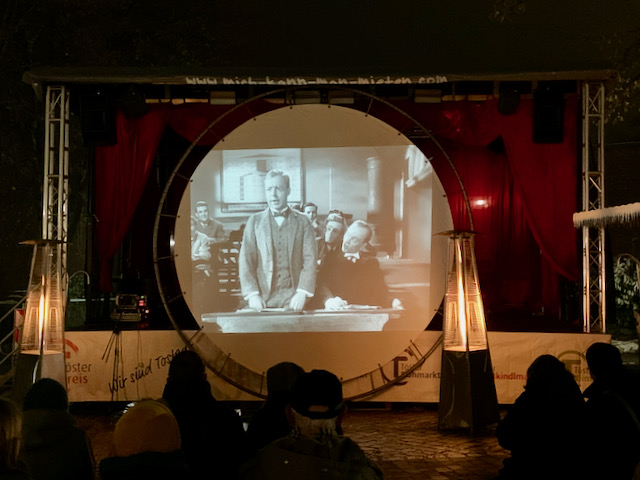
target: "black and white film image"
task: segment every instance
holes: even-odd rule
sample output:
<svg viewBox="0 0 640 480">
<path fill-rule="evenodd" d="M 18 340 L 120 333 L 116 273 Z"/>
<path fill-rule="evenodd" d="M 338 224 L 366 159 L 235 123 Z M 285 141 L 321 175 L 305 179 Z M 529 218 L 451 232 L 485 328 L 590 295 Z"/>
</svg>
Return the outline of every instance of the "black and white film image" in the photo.
<svg viewBox="0 0 640 480">
<path fill-rule="evenodd" d="M 190 208 L 190 279 L 182 286 L 190 293 L 186 296 L 195 318 L 209 331 L 227 333 L 326 331 L 371 331 L 424 328 L 425 317 L 432 317 L 429 307 L 432 243 L 433 189 L 436 184 L 429 162 L 414 145 L 395 146 L 317 148 L 271 148 L 210 151 L 195 171 L 182 203 Z"/>
</svg>

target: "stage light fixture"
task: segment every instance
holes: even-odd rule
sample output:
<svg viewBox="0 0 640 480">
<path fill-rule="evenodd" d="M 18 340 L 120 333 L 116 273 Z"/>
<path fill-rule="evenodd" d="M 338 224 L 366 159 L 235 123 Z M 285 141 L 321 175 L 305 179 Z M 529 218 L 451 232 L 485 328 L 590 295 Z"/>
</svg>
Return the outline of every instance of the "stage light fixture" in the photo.
<svg viewBox="0 0 640 480">
<path fill-rule="evenodd" d="M 336 105 L 351 105 L 355 103 L 355 98 L 353 92 L 344 91 L 340 90 L 330 90 L 328 96 L 328 103 Z"/>
<path fill-rule="evenodd" d="M 209 103 L 212 105 L 236 105 L 236 91 L 211 91 L 209 95 Z"/>
<path fill-rule="evenodd" d="M 414 94 L 414 103 L 440 103 L 442 99 L 442 91 L 438 89 L 415 89 Z"/>
<path fill-rule="evenodd" d="M 293 95 L 293 100 L 296 105 L 313 104 L 318 104 L 322 103 L 322 93 L 318 90 L 302 90 L 298 91 L 295 91 Z"/>
</svg>

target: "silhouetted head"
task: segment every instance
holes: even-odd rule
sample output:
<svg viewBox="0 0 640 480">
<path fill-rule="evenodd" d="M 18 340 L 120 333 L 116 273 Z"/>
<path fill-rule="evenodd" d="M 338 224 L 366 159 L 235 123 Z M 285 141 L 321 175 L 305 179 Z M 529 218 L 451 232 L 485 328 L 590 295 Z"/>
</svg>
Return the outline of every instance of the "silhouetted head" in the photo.
<svg viewBox="0 0 640 480">
<path fill-rule="evenodd" d="M 183 350 L 174 356 L 170 363 L 168 377 L 168 382 L 184 380 L 197 380 L 206 379 L 205 366 L 198 354 L 191 350 Z"/>
<path fill-rule="evenodd" d="M 145 452 L 155 452 L 168 453 L 181 449 L 181 443 L 179 427 L 173 414 L 167 405 L 159 401 L 153 400 L 142 400 L 126 411 L 116 423 L 113 436 L 116 455 L 120 457 L 125 457 Z"/>
<path fill-rule="evenodd" d="M 534 360 L 527 370 L 527 374 L 526 391 L 534 393 L 549 393 L 555 395 L 559 394 L 579 392 L 579 388 L 572 374 L 566 368 L 563 362 L 552 355 L 545 354 L 540 356 Z"/>
<path fill-rule="evenodd" d="M 619 350 L 614 346 L 608 343 L 596 342 L 589 347 L 586 352 L 586 359 L 591 375 L 593 379 L 605 378 L 619 373 L 624 369 L 621 355 Z"/>
<path fill-rule="evenodd" d="M 65 388 L 58 382 L 51 378 L 42 378 L 33 384 L 28 391 L 23 402 L 23 410 L 42 409 L 67 410 L 68 406 L 68 397 Z"/>
<path fill-rule="evenodd" d="M 289 393 L 293 384 L 299 376 L 305 373 L 303 368 L 292 362 L 282 362 L 270 367 L 267 371 L 267 382 L 268 396 L 271 398 L 275 397 L 288 398 Z"/>
<path fill-rule="evenodd" d="M 339 379 L 331 372 L 324 370 L 313 370 L 299 376 L 292 387 L 289 404 L 294 411 L 303 416 L 312 419 L 329 419 L 338 417 L 344 411 L 344 406 L 342 394 L 342 385 Z"/>
</svg>

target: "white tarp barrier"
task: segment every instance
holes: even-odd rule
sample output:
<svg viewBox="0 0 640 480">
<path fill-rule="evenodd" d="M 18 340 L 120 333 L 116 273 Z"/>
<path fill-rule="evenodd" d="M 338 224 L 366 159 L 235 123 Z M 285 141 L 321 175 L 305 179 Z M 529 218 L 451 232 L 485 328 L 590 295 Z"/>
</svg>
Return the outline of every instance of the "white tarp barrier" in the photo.
<svg viewBox="0 0 640 480">
<path fill-rule="evenodd" d="M 174 355 L 186 347 L 176 331 L 137 331 L 122 331 L 116 335 L 109 331 L 66 331 L 66 364 L 68 389 L 70 401 L 133 401 L 143 398 L 160 398 L 167 376 L 169 363 Z M 610 335 L 522 332 L 489 332 L 489 341 L 498 401 L 502 404 L 512 403 L 523 390 L 527 368 L 536 357 L 543 354 L 551 354 L 563 361 L 574 375 L 583 389 L 591 382 L 583 352 L 594 342 L 610 342 Z M 399 384 L 370 399 L 372 401 L 438 403 L 439 396 L 441 350 L 437 349 L 420 368 L 415 370 Z M 221 400 L 257 400 L 253 396 L 239 391 L 224 381 L 209 373 L 215 397 Z M 436 331 L 426 331 L 419 337 L 420 343 L 425 346 L 434 345 L 441 333 Z M 394 373 L 397 377 L 410 367 L 405 358 L 400 354 L 394 361 Z"/>
</svg>

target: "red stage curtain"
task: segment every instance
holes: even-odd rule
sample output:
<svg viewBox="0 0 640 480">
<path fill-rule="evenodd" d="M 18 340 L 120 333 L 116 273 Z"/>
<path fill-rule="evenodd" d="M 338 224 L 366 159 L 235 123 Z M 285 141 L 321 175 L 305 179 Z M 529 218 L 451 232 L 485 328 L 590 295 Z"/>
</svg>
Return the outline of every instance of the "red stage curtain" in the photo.
<svg viewBox="0 0 640 480">
<path fill-rule="evenodd" d="M 474 228 L 479 234 L 476 238 L 476 253 L 487 310 L 494 311 L 510 307 L 537 312 L 550 312 L 557 318 L 560 307 L 560 276 L 576 282 L 578 275 L 577 235 L 572 221 L 577 195 L 577 96 L 570 96 L 565 104 L 564 141 L 559 144 L 533 144 L 532 100 L 522 100 L 517 111 L 511 115 L 499 115 L 495 99 L 484 102 L 455 102 L 421 106 L 406 104 L 401 107 L 427 128 L 441 145 L 454 165 L 472 205 Z M 433 142 L 424 141 L 419 145 L 433 160 L 434 167 L 445 188 L 451 206 L 455 229 L 469 229 L 468 214 L 459 183 L 449 163 Z M 501 136 L 505 146 L 506 155 L 497 155 L 485 147 Z M 486 209 L 475 205 L 475 200 L 486 200 L 490 206 Z"/>
<path fill-rule="evenodd" d="M 534 144 L 532 140 L 533 126 L 533 100 L 524 99 L 520 101 L 517 111 L 511 115 L 502 115 L 498 111 L 496 98 L 483 102 L 445 102 L 433 105 L 417 105 L 410 102 L 403 103 L 401 107 L 430 131 L 436 139 L 446 139 L 462 145 L 477 146 L 487 146 L 499 137 L 503 139 L 512 175 L 524 203 L 524 211 L 531 229 L 545 257 L 558 273 L 570 280 L 576 281 L 578 277 L 578 265 L 576 243 L 576 232 L 571 218 L 577 207 L 577 133 L 578 95 L 571 95 L 566 99 L 564 119 L 563 143 L 554 144 Z M 465 228 L 463 224 L 456 228 Z M 466 182 L 465 189 L 470 187 Z"/>
<path fill-rule="evenodd" d="M 170 110 L 166 105 L 152 107 L 144 117 L 136 119 L 127 117 L 119 111 L 117 118 L 117 135 L 118 141 L 116 145 L 96 148 L 95 159 L 97 235 L 97 247 L 101 261 L 100 284 L 101 291 L 108 292 L 112 290 L 111 279 L 111 261 L 124 239 L 153 165 L 158 145 L 166 124 Z"/>
<path fill-rule="evenodd" d="M 468 197 L 490 200 L 489 207 L 473 209 L 474 227 L 479 233 L 476 240 L 477 257 L 488 305 L 526 304 L 533 308 L 542 300 L 544 307 L 555 313 L 559 308 L 559 275 L 573 281 L 578 277 L 576 233 L 572 223 L 572 215 L 576 208 L 577 170 L 577 95 L 566 99 L 564 141 L 559 144 L 533 144 L 532 101 L 523 99 L 514 115 L 500 115 L 496 100 L 481 102 L 444 102 L 439 104 L 419 105 L 412 102 L 396 102 L 397 106 L 426 127 L 443 147 L 459 172 Z M 279 107 L 267 102 L 252 102 L 251 109 L 204 105 L 162 106 L 154 107 L 143 119 L 129 120 L 118 114 L 119 144 L 113 147 L 98 148 L 96 152 L 96 180 L 99 252 L 103 263 L 101 286 L 104 291 L 110 291 L 110 268 L 108 263 L 120 246 L 135 210 L 165 124 L 191 142 L 198 140 L 198 145 L 211 145 L 238 126 L 254 116 Z M 442 154 L 431 141 L 415 141 L 427 156 L 433 156 L 434 167 L 446 190 L 452 210 L 455 228 L 468 229 L 468 219 L 459 184 Z M 404 132 L 412 123 L 407 117 L 382 105 L 378 113 L 372 109 L 371 114 Z M 500 136 L 503 140 L 507 155 L 494 153 L 486 147 Z M 215 121 L 215 127 L 201 137 L 203 130 Z"/>
</svg>

